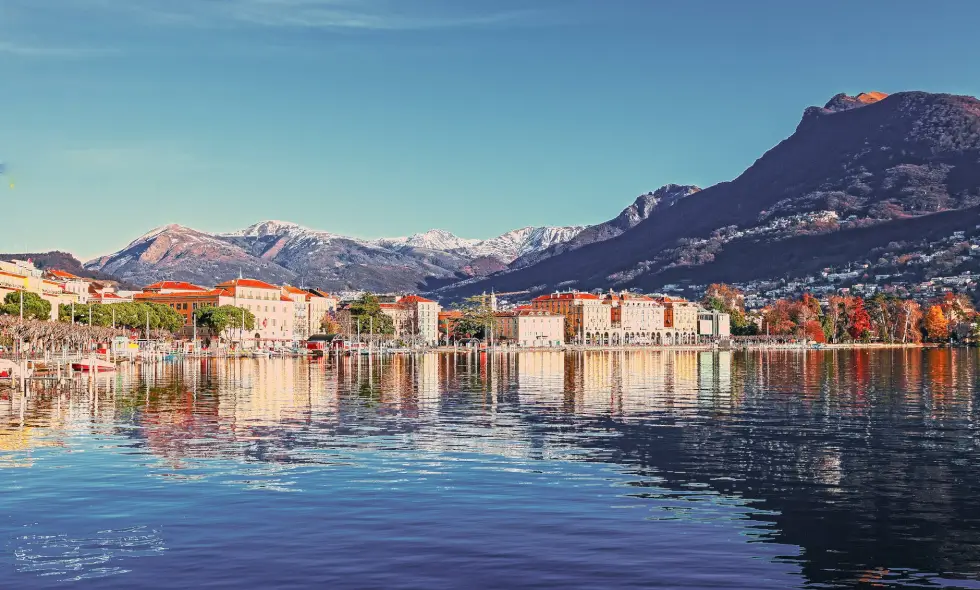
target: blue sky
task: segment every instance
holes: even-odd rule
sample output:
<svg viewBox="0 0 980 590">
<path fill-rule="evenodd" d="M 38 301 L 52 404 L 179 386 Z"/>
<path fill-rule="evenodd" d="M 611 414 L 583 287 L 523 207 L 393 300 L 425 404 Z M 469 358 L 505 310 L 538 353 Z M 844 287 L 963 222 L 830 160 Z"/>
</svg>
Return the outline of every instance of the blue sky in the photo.
<svg viewBox="0 0 980 590">
<path fill-rule="evenodd" d="M 66 249 L 84 258 L 113 251 L 152 227 L 175 222 L 210 231 L 226 231 L 274 218 L 361 237 L 394 236 L 440 227 L 467 237 L 488 237 L 524 225 L 588 224 L 611 218 L 639 194 L 670 182 L 708 185 L 734 177 L 794 129 L 805 106 L 824 103 L 836 92 L 923 90 L 979 95 L 974 43 L 980 2 L 867 1 L 853 2 L 585 0 L 0 0 L 0 157 L 16 182 L 16 190 L 1 189 L 5 222 L 0 251 Z"/>
</svg>

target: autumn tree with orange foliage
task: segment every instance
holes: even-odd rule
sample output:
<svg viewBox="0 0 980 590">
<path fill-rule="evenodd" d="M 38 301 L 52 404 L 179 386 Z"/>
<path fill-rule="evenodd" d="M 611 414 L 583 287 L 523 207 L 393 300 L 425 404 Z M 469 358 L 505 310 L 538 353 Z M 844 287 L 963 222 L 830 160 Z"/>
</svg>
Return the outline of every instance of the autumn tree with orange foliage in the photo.
<svg viewBox="0 0 980 590">
<path fill-rule="evenodd" d="M 972 325 L 977 316 L 977 312 L 970 298 L 966 295 L 947 292 L 943 296 L 933 300 L 931 304 L 940 306 L 948 324 L 948 336 L 965 337 L 970 333 Z"/>
<path fill-rule="evenodd" d="M 845 300 L 845 307 L 846 329 L 851 338 L 855 340 L 866 340 L 870 336 L 872 326 L 870 316 L 866 310 L 864 300 L 859 297 L 847 297 Z"/>
<path fill-rule="evenodd" d="M 728 284 L 714 283 L 707 288 L 701 302 L 702 306 L 708 309 L 730 314 L 731 333 L 738 335 L 747 335 L 756 333 L 756 326 L 746 319 L 744 304 L 744 295 L 742 291 Z"/>
<path fill-rule="evenodd" d="M 797 325 L 793 318 L 795 311 L 795 302 L 783 299 L 779 299 L 774 304 L 763 309 L 763 317 L 764 327 L 768 335 L 780 336 L 781 335 L 792 335 L 797 333 Z"/>
<path fill-rule="evenodd" d="M 945 341 L 949 336 L 949 322 L 940 305 L 936 304 L 930 307 L 924 319 L 924 328 L 929 339 L 936 341 Z"/>
<path fill-rule="evenodd" d="M 320 321 L 320 329 L 322 333 L 329 334 L 339 334 L 342 332 L 342 328 L 336 320 L 331 314 L 328 313 L 323 315 Z"/>
</svg>

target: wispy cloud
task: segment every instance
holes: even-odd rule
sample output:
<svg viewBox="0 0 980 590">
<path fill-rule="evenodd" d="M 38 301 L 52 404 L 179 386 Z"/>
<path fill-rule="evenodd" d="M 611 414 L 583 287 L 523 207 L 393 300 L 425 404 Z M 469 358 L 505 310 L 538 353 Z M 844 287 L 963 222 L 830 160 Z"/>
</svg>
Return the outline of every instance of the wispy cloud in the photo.
<svg viewBox="0 0 980 590">
<path fill-rule="evenodd" d="M 110 49 L 98 48 L 75 47 L 35 44 L 0 40 L 0 54 L 24 57 L 47 58 L 82 58 L 110 54 L 114 52 Z"/>
<path fill-rule="evenodd" d="M 413 30 L 487 26 L 526 22 L 534 13 L 530 11 L 475 12 L 472 0 L 462 0 L 449 5 L 458 7 L 451 11 L 438 7 L 430 0 L 282 0 L 125 0 L 71 0 L 75 7 L 99 8 L 139 17 L 161 24 L 213 27 L 239 26 L 323 29 L 395 30 Z"/>
</svg>

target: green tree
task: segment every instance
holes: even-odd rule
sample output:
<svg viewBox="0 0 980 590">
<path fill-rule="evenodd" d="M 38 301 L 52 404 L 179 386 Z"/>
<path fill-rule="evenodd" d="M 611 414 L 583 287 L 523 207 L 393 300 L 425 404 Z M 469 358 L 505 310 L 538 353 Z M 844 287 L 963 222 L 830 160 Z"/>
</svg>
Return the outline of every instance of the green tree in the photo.
<svg viewBox="0 0 980 590">
<path fill-rule="evenodd" d="M 366 292 L 357 300 L 351 303 L 348 309 L 350 316 L 351 325 L 350 329 L 352 333 L 356 331 L 359 323 L 361 333 L 365 334 L 370 331 L 377 335 L 394 335 L 395 329 L 393 318 L 382 311 L 377 296 Z"/>
<path fill-rule="evenodd" d="M 496 332 L 497 324 L 496 316 L 484 297 L 477 296 L 466 300 L 464 304 L 458 307 L 462 315 L 454 324 L 454 334 L 456 338 L 477 338 L 482 340 L 487 338 L 491 331 Z"/>
<path fill-rule="evenodd" d="M 184 326 L 184 319 L 182 315 L 168 306 L 159 304 L 140 302 L 122 302 L 111 304 L 89 304 L 63 305 L 59 306 L 59 322 L 71 322 L 73 318 L 75 324 L 88 325 L 90 321 L 93 326 L 109 327 L 114 325 L 118 328 L 141 329 L 145 330 L 148 323 L 151 330 L 164 330 L 175 332 Z M 74 307 L 74 318 L 71 316 Z"/>
<path fill-rule="evenodd" d="M 49 320 L 52 308 L 51 303 L 41 298 L 39 294 L 28 292 L 19 291 L 6 294 L 4 299 L 4 303 L 0 308 L 0 315 L 15 315 L 19 316 L 21 312 L 21 297 L 23 297 L 23 317 L 26 319 Z"/>
<path fill-rule="evenodd" d="M 215 335 L 219 335 L 229 328 L 234 329 L 240 328 L 244 325 L 244 330 L 249 331 L 255 329 L 255 317 L 252 312 L 244 308 L 231 305 L 216 307 L 200 307 L 194 313 L 198 326 L 210 330 Z"/>
</svg>

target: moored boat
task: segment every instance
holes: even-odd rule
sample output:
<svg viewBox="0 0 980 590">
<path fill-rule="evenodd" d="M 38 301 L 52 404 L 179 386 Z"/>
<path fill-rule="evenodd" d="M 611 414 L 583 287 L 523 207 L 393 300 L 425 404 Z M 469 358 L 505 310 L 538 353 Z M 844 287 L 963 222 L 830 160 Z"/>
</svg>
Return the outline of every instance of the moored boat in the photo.
<svg viewBox="0 0 980 590">
<path fill-rule="evenodd" d="M 116 370 L 115 364 L 96 358 L 88 359 L 72 363 L 72 369 L 81 372 L 109 372 Z"/>
</svg>

